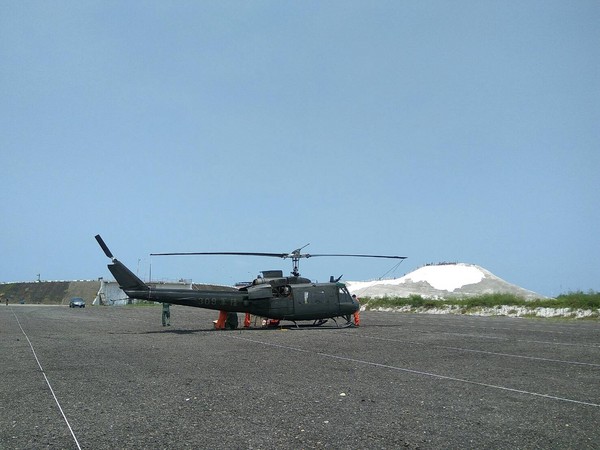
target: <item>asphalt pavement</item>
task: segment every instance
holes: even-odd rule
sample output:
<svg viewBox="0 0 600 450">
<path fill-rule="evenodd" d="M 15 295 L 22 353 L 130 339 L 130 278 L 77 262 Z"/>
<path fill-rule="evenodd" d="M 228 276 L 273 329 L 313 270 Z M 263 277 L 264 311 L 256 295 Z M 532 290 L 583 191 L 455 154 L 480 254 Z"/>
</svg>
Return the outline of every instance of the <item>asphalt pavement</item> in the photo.
<svg viewBox="0 0 600 450">
<path fill-rule="evenodd" d="M 214 311 L 171 306 L 171 327 L 161 327 L 161 307 L 90 307 L 72 310 L 66 306 L 1 305 L 0 314 L 0 449 L 225 448 L 238 449 L 309 448 L 508 448 L 513 449 L 600 448 L 600 322 L 584 321 L 362 312 L 360 328 L 319 328 L 213 331 Z"/>
</svg>

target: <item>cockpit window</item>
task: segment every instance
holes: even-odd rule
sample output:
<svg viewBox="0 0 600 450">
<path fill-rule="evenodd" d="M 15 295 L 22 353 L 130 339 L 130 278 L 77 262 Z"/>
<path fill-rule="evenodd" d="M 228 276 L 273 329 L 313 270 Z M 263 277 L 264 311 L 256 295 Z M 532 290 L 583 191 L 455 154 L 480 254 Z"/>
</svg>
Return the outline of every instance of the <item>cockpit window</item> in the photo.
<svg viewBox="0 0 600 450">
<path fill-rule="evenodd" d="M 349 292 L 346 287 L 346 286 L 343 285 L 338 287 L 339 291 L 339 299 L 340 303 L 352 303 L 352 298 Z"/>
</svg>

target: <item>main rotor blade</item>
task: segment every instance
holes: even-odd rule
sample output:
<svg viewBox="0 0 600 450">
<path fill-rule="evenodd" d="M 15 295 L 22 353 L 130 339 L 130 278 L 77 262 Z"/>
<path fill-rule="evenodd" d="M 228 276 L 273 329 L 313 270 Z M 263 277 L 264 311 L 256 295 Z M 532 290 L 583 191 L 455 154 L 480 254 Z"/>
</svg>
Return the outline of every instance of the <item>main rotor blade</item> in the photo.
<svg viewBox="0 0 600 450">
<path fill-rule="evenodd" d="M 289 255 L 286 253 L 272 253 L 250 252 L 173 252 L 169 253 L 151 253 L 150 256 L 183 256 L 206 255 L 226 255 L 249 256 L 256 256 L 275 257 L 284 258 Z"/>
<path fill-rule="evenodd" d="M 350 254 L 316 254 L 286 253 L 253 252 L 252 252 L 171 252 L 167 253 L 151 253 L 150 256 L 183 256 L 206 255 L 223 255 L 246 256 L 262 256 L 266 257 L 291 258 L 329 257 L 352 257 L 375 258 L 398 259 L 402 260 L 408 258 L 403 256 L 385 255 Z"/>
<path fill-rule="evenodd" d="M 304 257 L 323 257 L 321 256 L 330 257 L 352 257 L 375 258 L 399 259 L 402 260 L 408 258 L 404 256 L 382 255 L 377 255 L 355 254 L 308 254 Z"/>
</svg>

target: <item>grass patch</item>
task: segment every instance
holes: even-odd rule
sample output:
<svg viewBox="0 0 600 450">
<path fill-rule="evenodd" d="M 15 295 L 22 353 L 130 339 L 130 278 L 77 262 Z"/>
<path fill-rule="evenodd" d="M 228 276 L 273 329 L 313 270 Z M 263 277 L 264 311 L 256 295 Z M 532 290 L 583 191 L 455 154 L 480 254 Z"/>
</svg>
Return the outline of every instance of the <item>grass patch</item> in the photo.
<svg viewBox="0 0 600 450">
<path fill-rule="evenodd" d="M 407 307 L 428 309 L 452 305 L 457 306 L 464 310 L 470 310 L 478 308 L 491 308 L 501 306 L 509 306 L 535 308 L 541 307 L 552 308 L 564 308 L 592 310 L 600 309 L 600 293 L 592 291 L 586 293 L 579 291 L 560 295 L 553 299 L 546 299 L 528 300 L 512 294 L 487 294 L 478 296 L 457 298 L 441 300 L 426 299 L 417 294 L 406 297 L 361 298 L 361 302 L 367 310 L 378 308 L 394 308 Z"/>
<path fill-rule="evenodd" d="M 135 307 L 133 308 L 142 307 L 147 307 L 162 306 L 162 303 L 152 302 L 154 301 L 141 300 L 137 299 L 133 302 L 122 306 L 129 307 Z"/>
<path fill-rule="evenodd" d="M 566 294 L 562 294 L 557 297 L 556 301 L 563 304 L 567 307 L 583 309 L 596 309 L 600 308 L 600 292 L 589 291 L 585 293 L 581 291 L 577 291 Z"/>
</svg>

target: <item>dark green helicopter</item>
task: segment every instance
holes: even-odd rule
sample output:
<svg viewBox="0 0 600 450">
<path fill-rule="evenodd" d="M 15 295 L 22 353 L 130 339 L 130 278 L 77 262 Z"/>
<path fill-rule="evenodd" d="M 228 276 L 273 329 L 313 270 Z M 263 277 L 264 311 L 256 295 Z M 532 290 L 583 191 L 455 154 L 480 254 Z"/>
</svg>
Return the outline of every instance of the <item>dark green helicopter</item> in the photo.
<svg viewBox="0 0 600 450">
<path fill-rule="evenodd" d="M 299 259 L 304 258 L 328 256 L 333 257 L 342 257 L 386 258 L 402 260 L 407 257 L 395 256 L 350 254 L 314 254 L 300 253 L 305 246 L 290 253 L 226 252 L 155 253 L 151 256 L 196 255 L 224 255 L 276 257 L 286 259 L 292 259 L 293 265 L 291 276 L 284 276 L 281 270 L 263 271 L 261 276 L 239 289 L 223 290 L 197 290 L 170 288 L 155 288 L 145 283 L 123 264 L 114 257 L 99 234 L 95 238 L 106 255 L 113 262 L 107 266 L 123 291 L 131 298 L 237 313 L 248 313 L 270 319 L 292 321 L 297 326 L 296 321 L 312 321 L 315 326 L 321 325 L 331 318 L 337 325 L 336 317 L 341 317 L 346 321 L 342 326 L 351 326 L 351 315 L 359 309 L 359 304 L 350 294 L 344 283 L 340 282 L 341 277 L 336 279 L 332 276 L 328 283 L 316 283 L 299 275 Z"/>
</svg>

